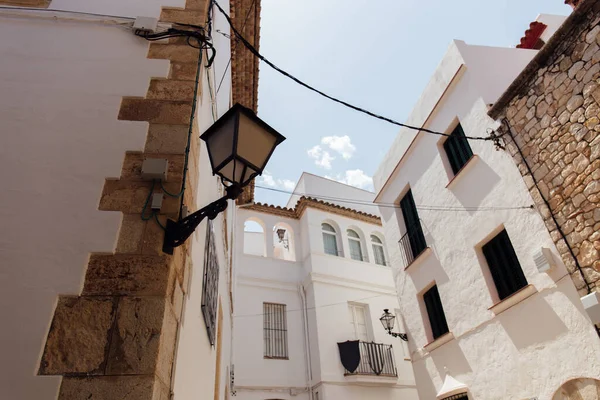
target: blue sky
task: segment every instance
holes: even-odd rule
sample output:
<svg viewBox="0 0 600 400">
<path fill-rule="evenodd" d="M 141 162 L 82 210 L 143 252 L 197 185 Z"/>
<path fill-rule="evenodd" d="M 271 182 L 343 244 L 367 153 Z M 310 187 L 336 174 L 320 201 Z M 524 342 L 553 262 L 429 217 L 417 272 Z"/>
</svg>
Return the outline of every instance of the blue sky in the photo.
<svg viewBox="0 0 600 400">
<path fill-rule="evenodd" d="M 459 39 L 471 44 L 508 47 L 515 46 L 531 22 L 541 13 L 568 15 L 571 9 L 560 0 L 511 0 L 497 1 L 475 0 L 262 0 L 260 52 L 275 64 L 311 85 L 341 99 L 400 121 L 405 120 L 452 40 Z M 288 138 L 275 152 L 267 167 L 267 173 L 257 180 L 257 185 L 291 190 L 303 171 L 329 177 L 371 190 L 370 179 L 398 131 L 397 127 L 347 109 L 303 88 L 261 62 L 259 80 L 259 116 Z M 290 196 L 256 188 L 256 201 L 282 205 Z"/>
</svg>

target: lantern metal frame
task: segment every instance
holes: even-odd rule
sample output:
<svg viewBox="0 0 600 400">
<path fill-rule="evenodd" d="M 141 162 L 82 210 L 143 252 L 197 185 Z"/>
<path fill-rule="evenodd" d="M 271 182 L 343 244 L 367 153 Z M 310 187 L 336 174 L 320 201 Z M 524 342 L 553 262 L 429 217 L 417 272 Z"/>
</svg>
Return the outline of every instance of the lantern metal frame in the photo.
<svg viewBox="0 0 600 400">
<path fill-rule="evenodd" d="M 283 136 L 255 115 L 253 111 L 237 103 L 199 137 L 206 142 L 234 117 L 235 119 L 231 153 L 227 158 L 215 167 L 209 145 L 207 146 L 213 174 L 220 176 L 225 188 L 225 195 L 213 202 L 184 218 L 177 221 L 167 220 L 162 252 L 173 255 L 174 248 L 182 245 L 202 221 L 206 218 L 213 220 L 223 211 L 227 208 L 229 200 L 235 200 L 242 194 L 244 189 L 256 176 L 261 175 L 273 152 L 278 145 L 285 140 Z M 269 153 L 264 159 L 263 165 L 259 167 L 237 154 L 237 142 L 239 131 L 240 113 L 244 115 L 261 128 L 273 135 L 275 140 Z M 220 172 L 223 167 L 234 159 L 233 174 L 233 181 Z M 236 173 L 235 168 L 236 160 L 242 164 L 244 169 L 240 176 L 240 182 L 235 182 Z M 256 171 L 244 179 L 248 167 Z"/>
<path fill-rule="evenodd" d="M 400 333 L 392 332 L 393 327 L 395 318 L 396 318 L 393 314 L 389 312 L 389 309 L 384 309 L 384 313 L 380 319 L 380 321 L 385 330 L 387 331 L 389 335 L 400 338 L 402 340 L 407 342 L 408 338 L 407 333 Z M 391 324 L 388 324 L 387 321 L 391 321 Z"/>
</svg>

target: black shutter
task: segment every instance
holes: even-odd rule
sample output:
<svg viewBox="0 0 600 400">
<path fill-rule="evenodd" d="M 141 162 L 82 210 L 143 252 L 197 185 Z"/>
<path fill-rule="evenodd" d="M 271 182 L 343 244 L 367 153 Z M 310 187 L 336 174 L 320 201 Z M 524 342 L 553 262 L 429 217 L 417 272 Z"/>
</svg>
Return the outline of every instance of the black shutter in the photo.
<svg viewBox="0 0 600 400">
<path fill-rule="evenodd" d="M 433 337 L 435 339 L 449 332 L 444 312 L 438 290 L 437 286 L 435 285 L 423 295 L 432 331 Z"/>
<path fill-rule="evenodd" d="M 463 129 L 459 123 L 443 145 L 453 172 L 455 174 L 466 164 L 473 154 L 467 139 L 466 138 Z"/>
<path fill-rule="evenodd" d="M 402 199 L 400 203 L 410 245 L 413 255 L 413 259 L 417 257 L 426 247 L 426 243 L 420 222 L 413 196 L 410 188 L 406 195 Z"/>
<path fill-rule="evenodd" d="M 506 230 L 504 230 L 496 236 L 481 248 L 490 269 L 491 274 L 497 289 L 500 300 L 505 299 L 528 284 Z"/>
</svg>

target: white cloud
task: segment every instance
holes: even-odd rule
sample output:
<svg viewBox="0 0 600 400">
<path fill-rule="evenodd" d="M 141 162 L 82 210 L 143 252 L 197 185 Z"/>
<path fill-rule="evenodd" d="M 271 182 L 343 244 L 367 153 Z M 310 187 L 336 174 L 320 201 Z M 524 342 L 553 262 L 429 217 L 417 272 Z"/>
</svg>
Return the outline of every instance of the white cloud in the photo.
<svg viewBox="0 0 600 400">
<path fill-rule="evenodd" d="M 283 189 L 291 191 L 295 188 L 297 182 L 287 179 L 278 179 L 274 178 L 272 174 L 269 171 L 265 170 L 262 175 L 256 178 L 257 184 L 274 188 Z"/>
<path fill-rule="evenodd" d="M 352 144 L 349 136 L 345 135 L 346 136 L 329 136 L 321 138 L 321 144 L 328 146 L 332 150 L 338 153 L 346 160 L 350 159 L 356 151 L 356 147 Z"/>
<path fill-rule="evenodd" d="M 367 175 L 360 169 L 356 169 L 354 170 L 346 170 L 343 176 L 338 174 L 336 177 L 326 176 L 325 177 L 348 185 L 363 189 L 372 190 L 373 188 L 373 178 Z"/>
<path fill-rule="evenodd" d="M 331 155 L 328 151 L 324 151 L 319 145 L 317 145 L 307 151 L 309 157 L 315 160 L 316 165 L 325 169 L 331 169 L 331 163 L 335 158 L 331 156 Z"/>
</svg>

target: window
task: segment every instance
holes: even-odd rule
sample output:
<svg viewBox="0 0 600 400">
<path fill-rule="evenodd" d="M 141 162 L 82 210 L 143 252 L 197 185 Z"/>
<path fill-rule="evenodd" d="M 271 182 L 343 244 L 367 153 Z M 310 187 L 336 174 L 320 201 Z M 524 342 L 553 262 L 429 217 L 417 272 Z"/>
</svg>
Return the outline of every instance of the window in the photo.
<svg viewBox="0 0 600 400">
<path fill-rule="evenodd" d="M 327 223 L 322 223 L 322 229 L 324 248 L 325 253 L 331 255 L 339 255 L 338 251 L 336 230 L 331 225 Z"/>
<path fill-rule="evenodd" d="M 352 259 L 360 261 L 364 261 L 363 256 L 360 237 L 354 230 L 348 229 L 347 231 L 350 253 Z"/>
<path fill-rule="evenodd" d="M 432 334 L 434 340 L 449 332 L 444 312 L 438 290 L 437 285 L 435 285 L 430 289 L 424 293 L 423 298 L 429 318 Z"/>
<path fill-rule="evenodd" d="M 201 308 L 207 331 L 210 344 L 214 345 L 215 341 L 215 337 L 217 310 L 218 288 L 219 269 L 216 251 L 212 220 L 208 220 L 207 227 L 205 250 L 204 269 L 203 286 L 201 304 Z"/>
<path fill-rule="evenodd" d="M 406 265 L 408 265 L 420 254 L 425 250 L 427 246 L 417 211 L 417 209 L 410 188 L 407 193 L 401 200 L 400 204 L 406 228 L 406 234 L 399 240 L 404 253 Z"/>
<path fill-rule="evenodd" d="M 264 343 L 264 358 L 284 359 L 288 359 L 287 330 L 286 305 L 269 303 L 263 303 L 263 309 Z"/>
<path fill-rule="evenodd" d="M 502 300 L 508 297 L 528 284 L 506 230 L 502 231 L 482 247 L 483 254 L 487 262 L 500 299 Z"/>
<path fill-rule="evenodd" d="M 462 126 L 459 123 L 457 126 L 443 144 L 446 153 L 452 170 L 454 174 L 457 174 L 473 155 L 471 148 L 465 136 Z"/>
<path fill-rule="evenodd" d="M 365 341 L 370 341 L 369 336 L 367 324 L 368 319 L 367 315 L 367 310 L 366 306 L 357 304 L 349 304 L 349 310 L 351 319 L 350 321 L 353 334 L 355 340 Z"/>
<path fill-rule="evenodd" d="M 371 241 L 375 259 L 375 263 L 379 265 L 386 266 L 385 252 L 384 251 L 383 242 L 377 236 L 373 235 L 371 235 Z"/>
</svg>

